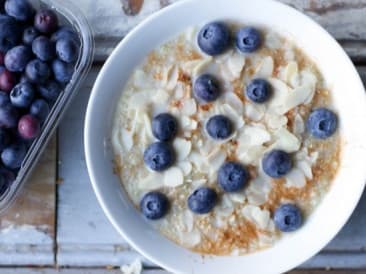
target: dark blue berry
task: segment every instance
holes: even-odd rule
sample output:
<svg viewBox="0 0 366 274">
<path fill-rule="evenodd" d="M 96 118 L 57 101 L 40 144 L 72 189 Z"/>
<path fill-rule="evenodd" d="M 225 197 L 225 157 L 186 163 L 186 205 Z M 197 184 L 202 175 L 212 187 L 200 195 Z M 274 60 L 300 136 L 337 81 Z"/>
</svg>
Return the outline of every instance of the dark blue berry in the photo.
<svg viewBox="0 0 366 274">
<path fill-rule="evenodd" d="M 64 38 L 60 38 L 56 43 L 56 53 L 59 59 L 67 63 L 72 63 L 76 61 L 79 55 L 79 45 L 74 39 Z"/>
<path fill-rule="evenodd" d="M 31 105 L 30 110 L 30 114 L 39 119 L 40 122 L 44 122 L 48 115 L 50 110 L 48 103 L 45 100 L 41 99 L 36 99 Z"/>
<path fill-rule="evenodd" d="M 33 41 L 39 36 L 39 32 L 34 28 L 36 27 L 30 26 L 32 27 L 28 27 L 23 31 L 23 35 L 22 40 L 25 45 L 31 46 Z"/>
<path fill-rule="evenodd" d="M 163 171 L 171 167 L 174 161 L 174 153 L 172 148 L 169 144 L 162 142 L 157 142 L 152 144 L 145 150 L 144 155 L 144 161 L 146 166 L 155 171 Z"/>
<path fill-rule="evenodd" d="M 9 188 L 9 183 L 7 179 L 3 173 L 0 173 L 0 197 L 2 197 L 6 192 Z"/>
<path fill-rule="evenodd" d="M 276 209 L 274 213 L 274 222 L 276 226 L 280 231 L 285 232 L 291 232 L 296 230 L 301 227 L 302 223 L 302 215 L 300 209 L 296 206 L 292 204 L 283 204 Z"/>
<path fill-rule="evenodd" d="M 307 120 L 306 126 L 309 133 L 314 137 L 320 139 L 325 139 L 333 135 L 337 129 L 338 125 L 338 121 L 337 117 L 335 113 L 325 108 L 320 108 L 313 110 L 310 114 Z"/>
<path fill-rule="evenodd" d="M 20 83 L 14 87 L 10 94 L 10 99 L 12 104 L 17 107 L 20 108 L 28 108 L 31 104 L 33 100 L 35 95 L 35 91 L 33 87 L 30 83 L 24 82 L 26 83 Z"/>
<path fill-rule="evenodd" d="M 58 27 L 58 19 L 56 13 L 51 10 L 47 9 L 48 10 L 41 10 L 36 13 L 34 20 L 34 25 L 37 30 L 42 33 L 49 34 L 55 31 Z"/>
<path fill-rule="evenodd" d="M 52 34 L 51 39 L 52 42 L 56 42 L 61 39 L 73 39 L 76 43 L 80 44 L 80 42 L 78 34 L 71 28 L 67 26 L 62 26 L 64 27 L 60 27 L 56 32 Z"/>
<path fill-rule="evenodd" d="M 226 116 L 220 115 L 216 115 L 212 117 L 211 117 L 206 124 L 206 130 L 209 136 L 217 140 L 223 140 L 228 138 L 233 132 L 233 127 L 232 123 Z"/>
<path fill-rule="evenodd" d="M 187 202 L 189 209 L 193 212 L 197 214 L 206 214 L 210 212 L 214 207 L 217 203 L 218 197 L 217 193 L 213 189 L 205 187 L 201 187 L 201 188 L 196 189 L 188 198 Z"/>
<path fill-rule="evenodd" d="M 20 21 L 27 21 L 32 18 L 34 14 L 34 10 L 30 3 L 26 0 L 6 0 L 5 5 L 5 10 L 7 14 L 13 17 L 17 20 Z"/>
<path fill-rule="evenodd" d="M 9 131 L 4 128 L 0 128 L 0 151 L 3 151 L 5 148 L 6 147 L 10 144 L 11 138 Z"/>
<path fill-rule="evenodd" d="M 256 80 L 251 81 L 247 87 L 246 92 L 248 98 L 252 101 L 256 103 L 263 103 L 267 101 L 270 97 L 272 92 L 271 86 L 270 86 L 269 82 L 263 79 L 254 79 Z"/>
<path fill-rule="evenodd" d="M 0 107 L 7 104 L 10 104 L 10 101 L 9 94 L 5 92 L 1 91 L 0 92 Z"/>
<path fill-rule="evenodd" d="M 203 74 L 196 79 L 193 86 L 193 91 L 195 95 L 196 98 L 203 102 L 210 102 L 214 101 L 219 97 L 220 93 L 220 86 L 219 82 L 213 75 L 207 74 Z"/>
<path fill-rule="evenodd" d="M 46 83 L 38 86 L 38 90 L 41 96 L 45 99 L 50 103 L 52 103 L 56 101 L 58 97 L 62 90 L 60 86 L 57 82 L 53 81 L 50 81 Z"/>
<path fill-rule="evenodd" d="M 230 32 L 228 27 L 224 24 L 220 22 L 214 22 L 206 25 L 199 32 L 197 41 L 200 48 L 203 52 L 209 55 L 213 56 L 221 54 L 230 46 Z"/>
<path fill-rule="evenodd" d="M 4 61 L 5 65 L 6 68 L 10 71 L 15 72 L 19 72 L 23 71 L 28 63 L 31 59 L 32 57 L 32 53 L 29 47 L 21 45 L 13 48 L 6 53 Z"/>
<path fill-rule="evenodd" d="M 146 194 L 145 194 L 140 203 L 140 209 L 144 216 L 149 219 L 152 220 L 156 220 L 161 218 L 167 214 L 169 207 L 169 203 L 168 199 L 163 193 L 154 191 L 155 192 L 150 192 Z"/>
<path fill-rule="evenodd" d="M 12 169 L 16 169 L 20 168 L 26 154 L 26 146 L 22 143 L 18 142 L 20 143 L 13 144 L 7 147 L 2 151 L 1 156 L 2 161 L 4 165 L 8 168 Z"/>
<path fill-rule="evenodd" d="M 244 166 L 239 163 L 233 162 L 225 162 L 220 168 L 218 172 L 218 183 L 222 189 L 226 192 L 235 192 L 239 191 L 243 189 L 247 183 L 249 179 L 249 173 Z"/>
<path fill-rule="evenodd" d="M 244 27 L 237 32 L 236 37 L 236 45 L 238 49 L 242 52 L 247 53 L 251 53 L 259 49 L 262 43 L 262 39 L 261 34 L 258 30 L 252 27 Z"/>
<path fill-rule="evenodd" d="M 55 58 L 55 47 L 54 43 L 50 41 L 48 37 L 43 36 L 39 36 L 33 41 L 32 46 L 32 50 L 34 54 L 39 59 L 43 61 L 49 61 Z"/>
<path fill-rule="evenodd" d="M 16 108 L 10 104 L 5 104 L 0 107 L 0 127 L 9 128 L 15 128 L 17 125 L 19 117 L 19 114 Z"/>
<path fill-rule="evenodd" d="M 264 155 L 264 159 L 263 157 L 262 162 L 263 171 L 269 176 L 273 178 L 280 178 L 286 175 L 291 169 L 293 165 L 291 157 L 289 154 L 283 151 L 279 150 L 272 150 L 272 151 Z"/>
<path fill-rule="evenodd" d="M 14 19 L 10 17 L 4 17 L 0 18 L 0 51 L 2 52 L 6 52 L 17 45 L 18 45 L 21 40 L 22 33 L 22 29 Z"/>
<path fill-rule="evenodd" d="M 175 117 L 168 113 L 162 113 L 153 118 L 152 123 L 152 132 L 153 134 L 158 140 L 163 141 L 169 141 L 173 139 L 176 136 L 178 128 L 177 119 L 176 121 Z"/>
<path fill-rule="evenodd" d="M 49 67 L 48 64 L 38 59 L 34 59 L 27 64 L 25 71 L 26 76 L 30 82 L 40 84 L 45 82 L 49 79 L 51 72 Z"/>
<path fill-rule="evenodd" d="M 73 64 L 69 64 L 57 59 L 55 60 L 54 60 L 52 64 L 52 68 L 54 75 L 55 79 L 59 82 L 63 84 L 67 84 L 71 79 L 74 71 L 74 66 Z"/>
</svg>

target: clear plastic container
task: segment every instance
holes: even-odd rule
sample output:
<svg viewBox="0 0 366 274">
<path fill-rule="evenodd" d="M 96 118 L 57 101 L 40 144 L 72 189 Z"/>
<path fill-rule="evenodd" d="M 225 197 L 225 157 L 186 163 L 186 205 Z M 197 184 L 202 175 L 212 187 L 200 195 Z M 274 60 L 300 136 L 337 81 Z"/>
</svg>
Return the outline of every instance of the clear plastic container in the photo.
<svg viewBox="0 0 366 274">
<path fill-rule="evenodd" d="M 42 127 L 40 136 L 34 141 L 29 149 L 15 180 L 4 194 L 0 198 L 0 214 L 4 213 L 9 207 L 15 199 L 31 174 L 32 171 L 53 134 L 60 120 L 76 93 L 78 88 L 90 69 L 93 61 L 94 49 L 94 42 L 91 28 L 87 20 L 81 11 L 69 0 L 64 0 L 60 1 L 54 0 L 31 0 L 32 5 L 38 10 L 42 8 L 46 8 L 55 10 L 59 17 L 60 25 L 67 25 L 72 27 L 78 34 L 81 42 L 80 53 L 72 79 L 64 89 L 53 106 L 47 119 L 44 123 Z"/>
</svg>

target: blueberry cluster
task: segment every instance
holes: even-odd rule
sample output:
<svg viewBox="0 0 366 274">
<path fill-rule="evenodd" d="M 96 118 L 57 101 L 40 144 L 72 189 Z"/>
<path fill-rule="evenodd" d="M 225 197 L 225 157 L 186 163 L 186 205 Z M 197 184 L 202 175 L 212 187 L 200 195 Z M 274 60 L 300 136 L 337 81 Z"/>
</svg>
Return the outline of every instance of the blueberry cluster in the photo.
<svg viewBox="0 0 366 274">
<path fill-rule="evenodd" d="M 177 122 L 171 115 L 166 113 L 156 116 L 152 123 L 152 130 L 154 135 L 159 141 L 149 146 L 144 153 L 145 164 L 154 171 L 162 171 L 170 167 L 174 160 L 174 153 L 167 141 L 171 141 L 177 133 Z M 231 33 L 228 27 L 220 22 L 213 22 L 204 26 L 198 34 L 197 44 L 203 52 L 211 56 L 216 56 L 225 52 L 231 45 Z M 248 169 L 238 162 L 227 161 L 219 169 L 217 179 L 218 187 L 224 192 L 237 192 L 243 190 L 250 180 Z M 307 120 L 306 126 L 308 131 L 314 138 L 321 139 L 327 138 L 334 134 L 338 125 L 337 116 L 330 110 L 323 108 L 318 108 L 311 112 Z M 263 171 L 270 177 L 276 179 L 282 178 L 290 172 L 293 166 L 292 156 L 287 152 L 280 150 L 272 150 L 265 154 L 261 162 Z M 197 77 L 193 84 L 193 92 L 196 99 L 201 103 L 210 103 L 218 99 L 222 92 L 220 83 L 214 75 L 204 74 Z M 301 210 L 295 204 L 282 204 L 273 213 L 274 222 L 278 229 L 284 232 L 290 232 L 299 228 L 302 223 L 302 217 Z M 214 208 L 218 200 L 218 193 L 211 187 L 200 187 L 190 194 L 187 200 L 188 208 L 196 214 L 207 214 Z M 169 202 L 166 196 L 159 192 L 148 192 L 141 201 L 140 207 L 144 215 L 150 219 L 159 219 L 165 215 L 169 207 Z M 242 53 L 249 54 L 258 50 L 262 44 L 262 37 L 260 32 L 252 27 L 245 27 L 237 31 L 235 41 L 236 48 Z M 223 115 L 216 115 L 209 118 L 205 126 L 207 134 L 214 140 L 224 140 L 230 137 L 234 131 L 233 121 Z M 244 93 L 249 100 L 256 104 L 266 103 L 271 97 L 273 91 L 269 82 L 264 79 L 253 79 L 247 86 Z"/>
<path fill-rule="evenodd" d="M 70 81 L 74 71 L 75 64 L 79 55 L 80 42 L 79 37 L 70 27 L 59 25 L 57 13 L 49 9 L 35 10 L 28 0 L 7 0 L 0 2 L 0 152 L 1 156 L 0 171 L 0 196 L 4 193 L 14 179 L 33 140 L 39 135 L 41 128 L 49 113 L 52 106 L 66 84 Z"/>
</svg>

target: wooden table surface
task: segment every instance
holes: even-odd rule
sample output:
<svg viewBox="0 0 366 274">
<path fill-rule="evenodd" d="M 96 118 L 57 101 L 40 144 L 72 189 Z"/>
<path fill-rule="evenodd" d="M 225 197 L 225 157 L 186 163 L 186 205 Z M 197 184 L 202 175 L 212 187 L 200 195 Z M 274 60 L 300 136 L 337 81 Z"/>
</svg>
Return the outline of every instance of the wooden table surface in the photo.
<svg viewBox="0 0 366 274">
<path fill-rule="evenodd" d="M 107 220 L 97 202 L 89 181 L 84 158 L 82 133 L 86 105 L 95 79 L 104 61 L 115 46 L 131 28 L 152 13 L 178 0 L 78 0 L 77 3 L 89 19 L 95 34 L 96 48 L 95 64 L 73 102 L 59 127 L 57 136 L 53 139 L 28 184 L 15 204 L 6 215 L 0 218 L 0 274 L 20 273 L 57 273 L 72 274 L 121 273 L 120 270 L 106 270 L 106 267 L 117 267 L 123 264 L 130 263 L 137 258 L 141 258 L 147 268 L 156 268 L 136 252 L 119 236 Z M 356 65 L 362 77 L 366 81 L 366 0 L 280 0 L 307 14 L 322 25 L 341 43 Z M 300 267 L 306 270 L 294 274 L 321 273 L 310 269 L 336 269 L 335 273 L 365 273 L 366 263 L 366 193 L 349 222 L 333 241 L 320 253 Z M 165 273 L 161 270 L 148 270 L 148 274 Z M 9 268 L 15 266 L 38 266 L 35 268 Z M 51 270 L 55 267 L 72 267 L 72 269 Z"/>
</svg>

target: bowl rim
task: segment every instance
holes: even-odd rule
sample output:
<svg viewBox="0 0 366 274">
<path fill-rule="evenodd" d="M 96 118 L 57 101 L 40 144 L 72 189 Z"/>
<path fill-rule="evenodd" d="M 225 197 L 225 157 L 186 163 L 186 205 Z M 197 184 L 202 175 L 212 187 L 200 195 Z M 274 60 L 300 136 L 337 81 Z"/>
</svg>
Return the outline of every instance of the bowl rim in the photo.
<svg viewBox="0 0 366 274">
<path fill-rule="evenodd" d="M 139 252 L 149 260 L 163 267 L 169 271 L 175 272 L 180 271 L 173 266 L 158 259 L 152 254 L 145 252 L 143 247 L 135 243 L 118 223 L 115 217 L 111 212 L 108 203 L 102 193 L 98 183 L 95 179 L 95 171 L 92 162 L 92 148 L 90 142 L 90 136 L 92 125 L 91 115 L 92 117 L 92 106 L 96 96 L 97 90 L 101 88 L 101 84 L 110 65 L 132 38 L 140 33 L 147 25 L 168 13 L 174 12 L 184 6 L 197 0 L 182 0 L 167 7 L 151 15 L 127 34 L 123 40 L 118 45 L 106 61 L 96 80 L 89 101 L 85 120 L 84 137 L 84 141 L 86 161 L 91 183 L 99 203 L 109 220 L 115 228 L 133 248 Z M 358 78 L 358 85 L 360 89 L 364 89 L 361 79 L 352 63 L 350 59 L 338 43 L 328 32 L 306 15 L 287 5 L 273 0 L 257 0 L 263 2 L 269 2 L 295 13 L 299 16 L 306 19 L 313 28 L 317 28 L 322 34 L 338 48 L 338 52 L 343 55 L 342 58 L 348 63 L 349 68 L 353 67 L 355 77 L 354 79 Z M 324 247 L 340 230 L 348 220 L 358 203 L 362 195 L 366 180 L 366 172 L 365 170 L 363 183 L 359 185 L 359 195 L 352 198 L 352 211 L 348 214 L 346 218 L 337 224 L 338 226 L 335 232 L 333 231 L 318 245 Z M 320 250 L 319 249 L 303 256 L 301 260 L 287 264 L 281 271 L 286 271 L 307 260 Z"/>
</svg>

